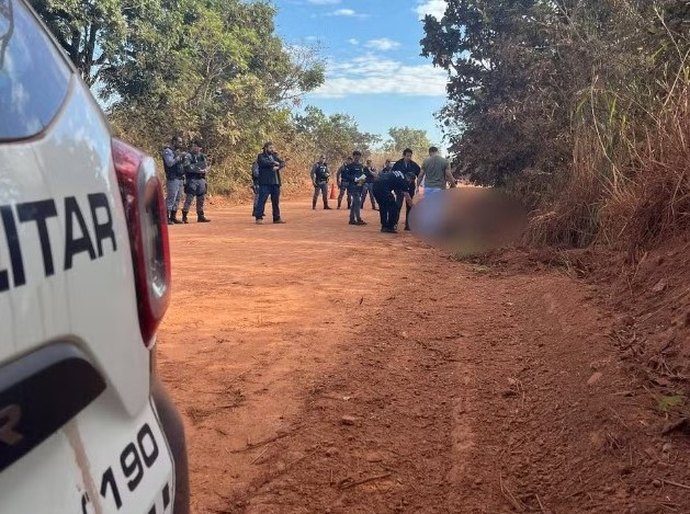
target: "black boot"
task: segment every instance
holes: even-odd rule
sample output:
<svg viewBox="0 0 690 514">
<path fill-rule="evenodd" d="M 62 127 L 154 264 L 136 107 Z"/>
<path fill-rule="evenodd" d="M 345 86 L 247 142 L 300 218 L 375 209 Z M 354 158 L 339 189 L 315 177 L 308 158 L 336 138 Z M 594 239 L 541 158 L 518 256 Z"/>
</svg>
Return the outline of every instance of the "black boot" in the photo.
<svg viewBox="0 0 690 514">
<path fill-rule="evenodd" d="M 197 216 L 197 221 L 200 223 L 208 223 L 212 221 L 204 216 L 203 210 L 202 212 L 199 212 Z"/>
<path fill-rule="evenodd" d="M 188 224 L 188 211 L 183 210 L 182 213 L 182 223 L 184 224 Z"/>
<path fill-rule="evenodd" d="M 168 211 L 168 225 L 173 225 L 173 218 L 172 211 Z"/>
<path fill-rule="evenodd" d="M 183 223 L 181 221 L 177 219 L 177 210 L 173 210 L 172 212 L 171 210 L 171 216 L 170 220 L 172 223 L 173 224 L 179 224 Z"/>
<path fill-rule="evenodd" d="M 324 206 L 324 210 L 332 210 L 328 203 L 325 203 Z"/>
</svg>

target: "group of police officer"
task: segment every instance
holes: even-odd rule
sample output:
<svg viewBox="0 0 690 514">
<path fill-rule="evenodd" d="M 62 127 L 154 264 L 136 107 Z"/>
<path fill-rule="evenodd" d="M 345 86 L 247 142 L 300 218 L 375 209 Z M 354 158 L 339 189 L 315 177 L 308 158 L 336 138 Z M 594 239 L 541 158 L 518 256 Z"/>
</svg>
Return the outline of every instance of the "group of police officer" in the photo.
<svg viewBox="0 0 690 514">
<path fill-rule="evenodd" d="M 413 153 L 411 149 L 404 149 L 403 158 L 394 163 L 387 159 L 382 171 L 377 171 L 370 160 L 362 163 L 362 153 L 356 150 L 336 172 L 336 183 L 339 189 L 337 208 L 341 210 L 343 198 L 347 198 L 350 225 L 361 226 L 368 224 L 362 219 L 361 212 L 368 195 L 373 209 L 379 211 L 381 223 L 381 231 L 385 233 L 396 233 L 403 202 L 406 206 L 405 230 L 410 230 L 409 217 L 417 187 L 417 180 L 422 170 L 420 166 L 412 160 Z M 312 208 L 316 209 L 319 197 L 322 196 L 324 209 L 331 209 L 328 203 L 328 194 L 330 179 L 330 172 L 325 156 L 321 155 L 319 161 L 314 164 L 311 171 L 311 177 L 314 188 Z"/>
<path fill-rule="evenodd" d="M 373 210 L 379 210 L 382 233 L 396 233 L 403 203 L 406 207 L 405 230 L 410 230 L 410 214 L 419 182 L 425 178 L 425 191 L 431 194 L 446 188 L 447 184 L 455 185 L 447 160 L 440 156 L 437 148 L 433 147 L 429 149 L 429 156 L 421 167 L 412 158 L 414 152 L 405 148 L 402 158 L 394 163 L 387 159 L 382 171 L 377 171 L 370 160 L 363 162 L 361 152 L 356 150 L 336 172 L 336 182 L 339 189 L 337 208 L 341 210 L 343 199 L 347 198 L 350 225 L 363 226 L 368 224 L 362 219 L 361 212 L 368 196 Z M 175 136 L 162 152 L 166 178 L 168 224 L 188 224 L 188 216 L 192 202 L 196 199 L 197 221 L 203 223 L 211 222 L 204 213 L 209 163 L 199 140 L 193 140 L 188 150 L 184 150 L 182 137 Z M 263 224 L 266 201 L 271 198 L 273 224 L 284 224 L 280 211 L 281 171 L 286 165 L 286 161 L 280 158 L 271 142 L 267 142 L 254 163 L 252 170 L 254 201 L 252 214 L 258 224 Z M 311 169 L 311 178 L 314 188 L 312 208 L 316 209 L 319 197 L 323 197 L 323 209 L 330 210 L 329 197 L 330 171 L 325 155 L 321 156 Z M 182 221 L 176 218 L 183 191 L 186 196 L 182 210 Z"/>
<path fill-rule="evenodd" d="M 209 163 L 207 157 L 202 151 L 202 143 L 198 140 L 193 140 L 188 150 L 184 148 L 184 144 L 181 136 L 173 136 L 170 144 L 163 149 L 162 154 L 166 179 L 166 205 L 169 225 L 178 224 L 187 224 L 189 211 L 192 203 L 196 198 L 196 205 L 197 221 L 201 223 L 207 223 L 211 221 L 204 214 L 205 197 L 207 192 L 207 174 L 209 170 Z M 182 210 L 182 219 L 178 221 L 177 212 L 184 192 L 185 198 Z"/>
</svg>

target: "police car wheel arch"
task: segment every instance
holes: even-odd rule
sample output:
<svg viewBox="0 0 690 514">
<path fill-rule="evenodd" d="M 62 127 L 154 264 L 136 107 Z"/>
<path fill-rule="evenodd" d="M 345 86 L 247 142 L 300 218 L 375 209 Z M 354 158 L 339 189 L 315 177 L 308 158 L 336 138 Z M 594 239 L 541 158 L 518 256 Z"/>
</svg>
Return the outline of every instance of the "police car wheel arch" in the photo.
<svg viewBox="0 0 690 514">
<path fill-rule="evenodd" d="M 2 366 L 0 370 L 0 472 L 25 455 L 61 428 L 99 396 L 106 389 L 106 383 L 89 359 L 79 348 L 71 344 L 59 342 L 49 345 Z"/>
</svg>

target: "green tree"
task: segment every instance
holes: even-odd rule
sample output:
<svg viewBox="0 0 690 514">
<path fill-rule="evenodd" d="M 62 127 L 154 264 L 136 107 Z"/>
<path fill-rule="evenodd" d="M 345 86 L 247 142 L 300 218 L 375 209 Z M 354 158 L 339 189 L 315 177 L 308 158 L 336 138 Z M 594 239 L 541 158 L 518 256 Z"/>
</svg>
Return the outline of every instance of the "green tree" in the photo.
<svg viewBox="0 0 690 514">
<path fill-rule="evenodd" d="M 414 129 L 406 126 L 404 127 L 392 127 L 389 131 L 390 140 L 385 143 L 385 151 L 393 153 L 400 154 L 407 148 L 412 149 L 416 156 L 422 156 L 426 155 L 429 148 L 432 144 L 429 139 L 426 131 L 421 129 Z"/>
<path fill-rule="evenodd" d="M 288 134 L 295 134 L 290 117 L 290 108 L 306 92 L 318 87 L 324 81 L 324 66 L 315 50 L 286 45 L 275 31 L 276 7 L 264 1 L 214 0 L 32 0 L 34 6 L 47 23 L 84 77 L 107 105 L 111 122 L 118 133 L 155 154 L 174 131 L 189 137 L 202 137 L 214 163 L 210 183 L 212 191 L 231 192 L 247 178 L 246 170 L 265 139 L 281 140 Z"/>
<path fill-rule="evenodd" d="M 378 136 L 360 131 L 354 119 L 347 115 L 338 113 L 328 116 L 319 108 L 312 106 L 307 106 L 303 113 L 296 114 L 294 118 L 297 132 L 307 137 L 313 144 L 315 153 L 324 154 L 331 164 L 340 163 L 355 150 L 360 150 L 367 156 L 380 141 Z"/>
<path fill-rule="evenodd" d="M 114 64 L 127 50 L 127 41 L 135 32 L 152 30 L 147 17 L 161 8 L 157 0 L 31 0 L 32 6 L 43 19 L 81 74 L 86 83 L 91 86 L 97 82 L 102 71 Z"/>
</svg>

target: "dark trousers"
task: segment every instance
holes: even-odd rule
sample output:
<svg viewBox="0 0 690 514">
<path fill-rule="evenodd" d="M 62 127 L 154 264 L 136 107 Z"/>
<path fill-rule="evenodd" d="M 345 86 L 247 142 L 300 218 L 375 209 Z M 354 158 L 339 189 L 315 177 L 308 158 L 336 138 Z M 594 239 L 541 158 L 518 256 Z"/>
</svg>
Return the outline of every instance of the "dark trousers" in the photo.
<svg viewBox="0 0 690 514">
<path fill-rule="evenodd" d="M 348 183 L 342 182 L 339 191 L 339 195 L 337 201 L 337 205 L 340 209 L 342 202 L 342 200 L 347 192 L 347 205 L 349 210 L 351 207 L 351 195 Z"/>
<path fill-rule="evenodd" d="M 361 214 L 361 198 L 362 192 L 361 188 L 354 186 L 350 186 L 349 191 L 348 191 L 351 199 L 350 212 L 350 222 L 355 222 L 362 221 Z"/>
<path fill-rule="evenodd" d="M 363 188 L 361 204 L 362 202 L 362 209 L 366 203 L 367 195 L 369 195 L 372 208 L 373 209 L 377 208 L 376 207 L 375 199 L 373 191 L 373 183 L 366 183 Z"/>
<path fill-rule="evenodd" d="M 405 227 L 409 230 L 409 223 L 410 213 L 412 209 L 412 206 L 406 204 L 406 212 Z M 405 203 L 404 194 L 399 194 L 397 200 L 399 210 L 401 211 L 403 203 Z M 407 191 L 412 199 L 415 195 L 416 186 L 413 186 Z"/>
<path fill-rule="evenodd" d="M 382 228 L 393 230 L 397 226 L 399 218 L 400 207 L 396 198 L 393 193 L 383 190 L 377 190 L 375 187 L 373 193 L 378 204 L 381 223 Z"/>
<path fill-rule="evenodd" d="M 324 208 L 328 206 L 328 182 L 321 182 L 314 186 L 314 192 L 312 204 L 314 209 L 315 208 L 320 194 L 322 196 Z"/>
<path fill-rule="evenodd" d="M 280 200 L 280 185 L 274 184 L 276 185 L 259 185 L 259 196 L 257 204 L 255 217 L 258 219 L 263 219 L 265 214 L 265 206 L 270 195 L 272 206 L 273 221 L 277 221 L 281 219 L 280 206 L 279 204 Z"/>
<path fill-rule="evenodd" d="M 253 198 L 253 204 L 252 217 L 256 217 L 258 203 L 259 195 L 259 189 L 260 189 L 258 185 L 254 185 L 252 186 Z"/>
</svg>

